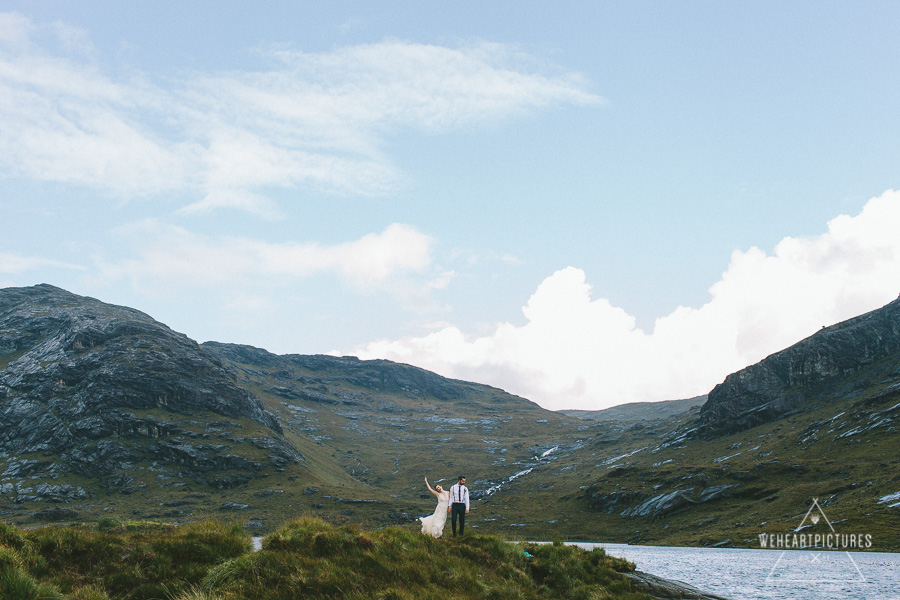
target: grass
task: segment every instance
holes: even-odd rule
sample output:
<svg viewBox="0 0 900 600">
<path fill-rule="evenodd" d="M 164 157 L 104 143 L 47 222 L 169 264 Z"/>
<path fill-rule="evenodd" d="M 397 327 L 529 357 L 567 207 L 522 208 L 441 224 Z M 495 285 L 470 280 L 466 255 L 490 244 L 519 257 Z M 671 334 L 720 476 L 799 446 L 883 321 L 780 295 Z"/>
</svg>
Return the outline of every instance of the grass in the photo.
<svg viewBox="0 0 900 600">
<path fill-rule="evenodd" d="M 559 543 L 542 545 L 509 543 L 495 536 L 474 535 L 442 541 L 397 526 L 368 531 L 353 525 L 335 526 L 313 517 L 292 521 L 264 539 L 262 551 L 252 552 L 249 536 L 240 527 L 208 521 L 183 526 L 125 523 L 110 519 L 95 527 L 58 526 L 27 530 L 0 523 L 0 598 L 14 600 L 285 600 L 298 598 L 385 599 L 405 600 L 451 596 L 458 599 L 483 598 L 527 600 L 548 598 L 647 600 L 647 596 L 634 592 L 622 573 L 634 570 L 634 564 L 606 555 L 602 548 L 589 551 Z"/>
<path fill-rule="evenodd" d="M 631 563 L 606 556 L 602 549 L 588 552 L 575 547 L 557 545 L 511 544 L 493 536 L 476 535 L 441 541 L 397 526 L 368 532 L 351 525 L 336 527 L 314 518 L 303 518 L 290 523 L 265 539 L 260 552 L 242 556 L 213 568 L 200 586 L 199 593 L 222 600 L 286 600 L 296 598 L 379 598 L 406 599 L 437 598 L 451 595 L 455 598 L 536 598 L 645 598 L 633 592 L 620 573 L 635 568 Z M 189 600 L 195 596 L 186 595 L 178 600 Z"/>
<path fill-rule="evenodd" d="M 200 522 L 180 527 L 153 523 L 147 524 L 122 523 L 117 525 L 105 520 L 100 528 L 57 526 L 21 531 L 4 523 L 0 528 L 0 599 L 55 598 L 77 600 L 107 599 L 150 600 L 169 598 L 201 582 L 211 567 L 224 561 L 249 552 L 251 546 L 249 536 L 241 527 L 209 522 Z"/>
</svg>

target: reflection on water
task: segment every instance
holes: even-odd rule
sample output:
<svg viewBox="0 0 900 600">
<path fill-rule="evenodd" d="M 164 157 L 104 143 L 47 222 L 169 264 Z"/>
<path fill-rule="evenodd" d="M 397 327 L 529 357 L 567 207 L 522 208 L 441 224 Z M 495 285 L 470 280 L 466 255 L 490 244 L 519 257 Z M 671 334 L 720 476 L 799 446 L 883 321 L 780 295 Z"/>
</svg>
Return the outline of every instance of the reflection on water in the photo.
<svg viewBox="0 0 900 600">
<path fill-rule="evenodd" d="M 705 591 L 736 600 L 900 600 L 900 554 L 894 553 L 736 549 L 690 548 L 578 543 L 583 548 L 603 547 L 610 555 L 624 558 L 635 563 L 638 569 L 661 577 L 682 581 Z"/>
</svg>

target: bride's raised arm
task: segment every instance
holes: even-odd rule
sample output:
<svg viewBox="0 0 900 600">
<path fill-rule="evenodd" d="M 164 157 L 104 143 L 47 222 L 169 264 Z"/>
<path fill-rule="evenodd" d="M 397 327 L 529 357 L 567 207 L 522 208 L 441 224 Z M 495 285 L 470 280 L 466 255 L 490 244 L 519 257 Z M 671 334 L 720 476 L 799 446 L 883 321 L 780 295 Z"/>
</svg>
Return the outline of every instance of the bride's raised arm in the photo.
<svg viewBox="0 0 900 600">
<path fill-rule="evenodd" d="M 439 497 L 439 495 L 430 485 L 427 479 L 427 477 L 425 477 L 425 482 L 428 489 L 432 494 L 438 497 Z"/>
</svg>

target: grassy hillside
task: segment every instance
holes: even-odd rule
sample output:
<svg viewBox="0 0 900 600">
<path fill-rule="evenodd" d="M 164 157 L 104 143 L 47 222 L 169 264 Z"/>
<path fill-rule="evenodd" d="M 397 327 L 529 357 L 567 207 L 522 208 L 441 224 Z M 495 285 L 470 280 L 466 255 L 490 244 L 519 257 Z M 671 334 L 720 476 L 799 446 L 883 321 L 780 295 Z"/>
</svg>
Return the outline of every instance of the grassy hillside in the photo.
<svg viewBox="0 0 900 600">
<path fill-rule="evenodd" d="M 97 528 L 52 527 L 26 531 L 0 525 L 0 597 L 13 599 L 72 600 L 147 600 L 165 598 L 176 600 L 293 600 L 297 598 L 396 599 L 453 598 L 588 599 L 647 600 L 648 596 L 632 591 L 631 583 L 621 574 L 634 570 L 634 565 L 606 555 L 600 548 L 589 552 L 565 545 L 510 544 L 496 537 L 475 535 L 443 542 L 396 526 L 371 532 L 352 526 L 334 527 L 314 518 L 293 521 L 264 539 L 261 552 L 252 552 L 249 535 L 240 527 L 204 522 L 178 527 L 143 524 L 122 524 L 108 519 Z"/>
<path fill-rule="evenodd" d="M 486 385 L 446 379 L 417 368 L 394 363 L 319 356 L 277 356 L 255 348 L 225 344 L 203 344 L 236 374 L 241 385 L 260 398 L 266 408 L 278 416 L 287 438 L 303 453 L 310 479 L 298 478 L 284 485 L 284 492 L 258 500 L 248 488 L 245 502 L 252 505 L 255 521 L 269 519 L 277 523 L 297 514 L 313 514 L 340 523 L 356 522 L 374 526 L 407 523 L 432 511 L 435 503 L 422 482 L 425 475 L 434 483 L 452 484 L 457 474 L 466 474 L 477 507 L 493 495 L 502 495 L 510 479 L 525 470 L 537 468 L 578 447 L 593 425 L 543 409 L 527 400 Z M 478 507 L 471 515 L 473 525 L 496 531 Z"/>
<path fill-rule="evenodd" d="M 547 536 L 553 528 L 578 541 L 611 540 L 630 543 L 701 546 L 759 547 L 759 534 L 793 533 L 814 501 L 818 500 L 828 520 L 803 530 L 807 533 L 828 533 L 830 523 L 836 533 L 872 533 L 875 551 L 900 551 L 900 509 L 894 496 L 900 489 L 900 445 L 896 423 L 900 422 L 900 390 L 873 390 L 851 397 L 824 401 L 810 410 L 740 432 L 710 440 L 689 437 L 697 421 L 689 416 L 676 423 L 635 426 L 605 438 L 598 434 L 578 452 L 509 488 L 501 511 L 498 497 L 481 509 L 529 516 L 520 522 L 520 530 L 536 529 Z M 542 490 L 558 489 L 558 497 L 543 505 Z M 547 519 L 554 513 L 559 521 L 551 524 Z M 635 514 L 642 505 L 649 513 Z M 663 506 L 667 495 L 671 504 Z"/>
</svg>

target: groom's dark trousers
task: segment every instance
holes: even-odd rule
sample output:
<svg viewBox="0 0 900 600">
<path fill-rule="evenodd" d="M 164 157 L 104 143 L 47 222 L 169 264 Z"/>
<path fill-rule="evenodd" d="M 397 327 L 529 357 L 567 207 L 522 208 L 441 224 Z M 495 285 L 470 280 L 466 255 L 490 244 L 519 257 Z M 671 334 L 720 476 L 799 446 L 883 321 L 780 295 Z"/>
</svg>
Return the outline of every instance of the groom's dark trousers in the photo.
<svg viewBox="0 0 900 600">
<path fill-rule="evenodd" d="M 459 533 L 460 535 L 464 534 L 466 511 L 466 503 L 453 503 L 451 509 L 451 519 L 453 536 L 457 534 L 457 518 L 459 521 Z"/>
</svg>

